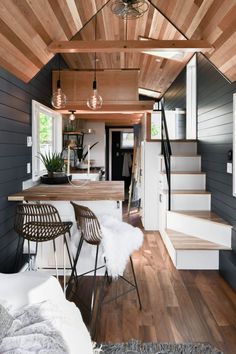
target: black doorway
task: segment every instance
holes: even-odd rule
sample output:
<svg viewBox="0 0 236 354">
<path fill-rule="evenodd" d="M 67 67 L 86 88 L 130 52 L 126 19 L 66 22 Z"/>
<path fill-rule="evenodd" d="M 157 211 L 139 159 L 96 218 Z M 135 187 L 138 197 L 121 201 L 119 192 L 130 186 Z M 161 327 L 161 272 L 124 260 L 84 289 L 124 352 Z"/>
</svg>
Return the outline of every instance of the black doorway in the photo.
<svg viewBox="0 0 236 354">
<path fill-rule="evenodd" d="M 107 179 L 114 180 L 120 180 L 125 182 L 125 186 L 126 196 L 127 198 L 127 192 L 129 188 L 131 180 L 132 161 L 133 153 L 133 148 L 127 148 L 121 147 L 122 143 L 121 138 L 122 132 L 133 132 L 133 127 L 118 128 L 109 127 L 106 134 L 107 138 L 107 171 L 108 169 Z"/>
</svg>

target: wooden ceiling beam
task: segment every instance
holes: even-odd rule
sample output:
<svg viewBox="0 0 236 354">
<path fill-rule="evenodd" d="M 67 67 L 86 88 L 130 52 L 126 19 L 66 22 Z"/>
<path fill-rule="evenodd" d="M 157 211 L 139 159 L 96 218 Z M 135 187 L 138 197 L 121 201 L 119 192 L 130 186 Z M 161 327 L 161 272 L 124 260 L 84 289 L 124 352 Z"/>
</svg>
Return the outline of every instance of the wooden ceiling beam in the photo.
<svg viewBox="0 0 236 354">
<path fill-rule="evenodd" d="M 129 119 L 135 120 L 139 120 L 144 117 L 142 116 L 145 114 L 141 113 L 137 113 L 125 114 L 118 113 L 108 114 L 104 113 L 96 114 L 98 113 L 93 111 L 91 114 L 86 113 L 82 114 L 77 114 L 77 112 L 75 113 L 76 119 L 87 120 L 96 120 L 94 121 L 101 120 L 107 121 L 122 120 L 131 120 Z M 68 111 L 66 115 L 64 115 L 62 116 L 66 118 L 68 117 L 70 113 Z"/>
<path fill-rule="evenodd" d="M 83 101 L 77 102 L 70 101 L 65 108 L 61 110 L 56 110 L 62 114 L 68 114 L 69 109 L 70 110 L 75 110 L 77 115 L 78 114 L 98 114 L 96 115 L 107 113 L 107 114 L 116 113 L 124 113 L 128 114 L 133 113 L 141 113 L 152 112 L 154 103 L 154 101 L 110 101 L 104 102 L 102 108 L 95 111 L 92 110 L 88 108 L 86 102 Z"/>
<path fill-rule="evenodd" d="M 139 40 L 96 40 L 74 40 L 70 41 L 57 41 L 53 42 L 48 46 L 48 50 L 53 53 L 80 53 L 101 52 L 111 53 L 118 52 L 139 52 L 155 50 L 166 50 L 168 51 L 173 50 L 196 51 L 200 51 L 206 49 L 210 49 L 211 45 L 207 41 L 203 40 L 147 40 L 143 41 Z"/>
</svg>

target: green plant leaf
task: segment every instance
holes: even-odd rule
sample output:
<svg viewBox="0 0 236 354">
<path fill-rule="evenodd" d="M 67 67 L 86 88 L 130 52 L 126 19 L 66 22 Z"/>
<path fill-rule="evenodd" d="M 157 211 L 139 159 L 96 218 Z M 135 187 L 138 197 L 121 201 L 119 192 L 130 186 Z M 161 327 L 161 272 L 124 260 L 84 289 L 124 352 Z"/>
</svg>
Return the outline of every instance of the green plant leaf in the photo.
<svg viewBox="0 0 236 354">
<path fill-rule="evenodd" d="M 57 152 L 52 153 L 48 152 L 50 153 L 46 154 L 39 153 L 39 156 L 38 156 L 43 163 L 48 172 L 63 172 L 64 160 L 61 153 L 55 153 Z"/>
<path fill-rule="evenodd" d="M 86 160 L 85 159 L 88 153 L 88 151 L 82 156 L 82 160 Z M 90 148 L 90 150 L 99 143 L 97 142 L 95 142 Z"/>
</svg>

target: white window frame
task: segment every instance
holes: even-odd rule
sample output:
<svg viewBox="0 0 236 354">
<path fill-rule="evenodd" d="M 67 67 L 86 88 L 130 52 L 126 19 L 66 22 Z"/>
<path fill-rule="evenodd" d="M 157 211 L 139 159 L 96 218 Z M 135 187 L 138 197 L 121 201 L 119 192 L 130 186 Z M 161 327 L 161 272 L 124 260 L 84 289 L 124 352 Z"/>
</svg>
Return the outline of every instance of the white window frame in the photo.
<svg viewBox="0 0 236 354">
<path fill-rule="evenodd" d="M 232 170 L 233 186 L 233 196 L 236 197 L 236 155 L 235 157 L 236 153 L 236 93 L 234 93 L 233 96 L 233 162 Z"/>
<path fill-rule="evenodd" d="M 192 58 L 187 65 L 186 70 L 186 138 L 189 139 L 196 139 L 197 137 L 197 58 L 196 53 Z"/>
<path fill-rule="evenodd" d="M 42 175 L 46 173 L 46 170 L 40 171 L 39 168 L 39 160 L 38 156 L 39 148 L 39 112 L 45 112 L 50 115 L 53 119 L 53 132 L 52 136 L 53 146 L 53 152 L 62 152 L 62 117 L 60 113 L 55 111 L 44 105 L 32 99 L 32 181 L 38 181 Z"/>
</svg>

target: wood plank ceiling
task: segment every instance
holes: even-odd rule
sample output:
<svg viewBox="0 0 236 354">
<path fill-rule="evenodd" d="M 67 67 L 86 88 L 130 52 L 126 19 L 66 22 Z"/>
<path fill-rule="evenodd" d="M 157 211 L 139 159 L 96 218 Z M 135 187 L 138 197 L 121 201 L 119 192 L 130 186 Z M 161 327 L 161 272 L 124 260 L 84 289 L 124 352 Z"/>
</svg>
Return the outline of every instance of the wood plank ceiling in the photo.
<svg viewBox="0 0 236 354">
<path fill-rule="evenodd" d="M 110 6 L 112 0 L 105 6 L 108 0 L 0 0 L 0 65 L 27 83 L 54 55 L 46 49 L 52 42 L 58 40 L 85 39 L 90 40 L 94 38 L 94 23 L 91 19 L 97 11 L 98 30 L 97 39 L 122 40 L 126 38 L 124 21 L 119 19 L 111 13 Z M 236 0 L 152 0 L 148 12 L 140 19 L 128 21 L 127 39 L 137 39 L 141 36 L 159 39 L 205 39 L 213 46 L 211 50 L 206 51 L 206 55 L 230 81 L 236 81 L 236 48 L 235 44 L 236 34 Z M 140 87 L 164 93 L 185 65 L 191 54 L 187 53 L 181 61 L 176 61 L 139 53 L 98 53 L 98 69 L 107 69 L 140 68 L 139 83 Z M 93 53 L 88 54 L 67 54 L 63 55 L 69 67 L 73 69 L 94 69 Z"/>
</svg>

